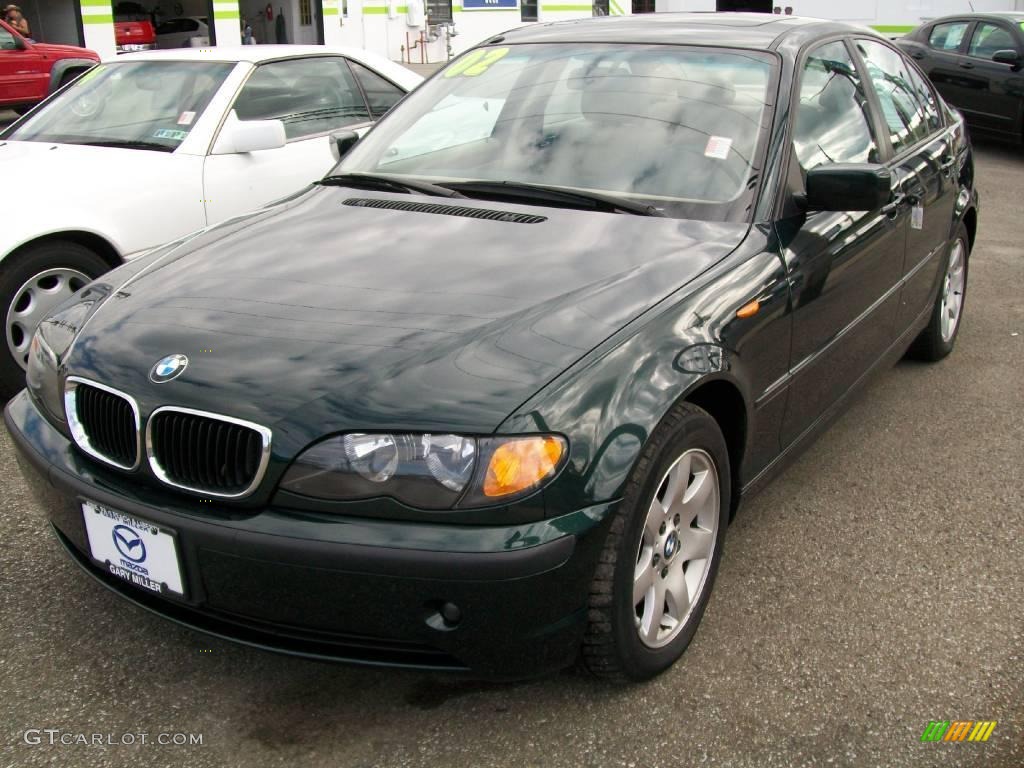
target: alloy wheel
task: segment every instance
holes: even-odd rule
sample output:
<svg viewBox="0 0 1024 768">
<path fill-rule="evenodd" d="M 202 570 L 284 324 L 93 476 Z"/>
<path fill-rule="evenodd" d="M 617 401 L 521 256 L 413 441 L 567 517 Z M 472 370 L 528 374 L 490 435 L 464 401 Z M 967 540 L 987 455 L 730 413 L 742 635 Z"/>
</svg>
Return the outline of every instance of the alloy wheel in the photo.
<svg viewBox="0 0 1024 768">
<path fill-rule="evenodd" d="M 59 304 L 90 282 L 91 278 L 76 269 L 68 268 L 54 268 L 38 273 L 25 282 L 15 293 L 8 309 L 5 323 L 7 344 L 12 357 L 23 369 L 27 367 L 28 353 L 31 339 L 40 321 Z"/>
<path fill-rule="evenodd" d="M 942 340 L 947 343 L 953 338 L 957 328 L 962 308 L 965 283 L 965 257 L 966 249 L 962 239 L 957 239 L 952 246 L 944 279 L 940 315 L 940 325 Z"/>
<path fill-rule="evenodd" d="M 710 455 L 701 449 L 691 449 L 683 453 L 664 474 L 650 502 L 636 559 L 632 596 L 636 629 L 643 644 L 652 648 L 662 648 L 676 638 L 685 625 L 705 586 L 720 522 L 719 474 Z"/>
</svg>

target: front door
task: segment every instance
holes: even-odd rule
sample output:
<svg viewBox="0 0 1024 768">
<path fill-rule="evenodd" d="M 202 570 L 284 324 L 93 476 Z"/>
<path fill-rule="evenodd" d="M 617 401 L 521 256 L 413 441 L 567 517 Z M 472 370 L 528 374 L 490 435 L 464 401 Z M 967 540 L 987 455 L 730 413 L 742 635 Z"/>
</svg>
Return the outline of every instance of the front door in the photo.
<svg viewBox="0 0 1024 768">
<path fill-rule="evenodd" d="M 892 342 L 896 317 L 899 285 L 902 276 L 907 212 L 897 208 L 890 216 L 881 211 L 812 212 L 802 220 L 780 222 L 779 233 L 791 283 L 793 326 L 791 357 L 792 379 L 782 434 L 783 449 L 793 442 L 850 388 Z M 790 177 L 801 178 L 808 170 L 832 163 L 879 163 L 883 158 L 883 148 L 874 128 L 862 78 L 844 41 L 834 41 L 811 51 L 803 66 L 794 123 L 794 160 L 799 166 Z M 798 196 L 802 188 L 791 191 Z"/>
<path fill-rule="evenodd" d="M 975 25 L 967 50 L 967 54 L 960 63 L 965 87 L 958 103 L 954 102 L 964 113 L 969 123 L 983 130 L 1019 137 L 1020 125 L 1019 118 L 1024 87 L 1024 74 L 1018 66 L 994 61 L 993 56 L 997 51 L 1013 50 L 1023 54 L 1015 34 L 1006 26 L 990 22 L 980 22 Z"/>
<path fill-rule="evenodd" d="M 49 82 L 49 74 L 42 56 L 4 26 L 0 26 L 0 103 L 15 104 L 39 101 L 47 94 Z"/>
<path fill-rule="evenodd" d="M 255 120 L 278 119 L 284 122 L 288 144 L 281 148 L 240 154 L 212 154 L 205 159 L 204 186 L 208 220 L 211 224 L 256 208 L 292 193 L 322 177 L 335 163 L 331 149 L 331 133 L 344 129 L 363 131 L 370 125 L 370 110 L 345 58 L 338 55 L 271 62 L 260 66 L 248 80 L 234 103 L 230 120 Z"/>
</svg>

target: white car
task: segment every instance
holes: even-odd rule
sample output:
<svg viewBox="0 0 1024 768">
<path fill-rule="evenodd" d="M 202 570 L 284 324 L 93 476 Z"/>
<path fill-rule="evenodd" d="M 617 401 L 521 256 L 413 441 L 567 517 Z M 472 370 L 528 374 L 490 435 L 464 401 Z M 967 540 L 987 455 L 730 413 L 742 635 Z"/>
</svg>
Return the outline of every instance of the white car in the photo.
<svg viewBox="0 0 1024 768">
<path fill-rule="evenodd" d="M 266 204 L 298 190 L 324 175 L 335 163 L 332 134 L 348 130 L 360 134 L 423 78 L 384 58 L 359 49 L 288 45 L 158 51 L 122 55 L 96 66 L 0 134 L 0 172 L 4 189 L 4 222 L 0 229 L 0 315 L 5 321 L 5 343 L 0 344 L 0 394 L 5 400 L 23 386 L 30 343 L 39 320 L 74 291 L 109 269 L 153 247 Z"/>
<path fill-rule="evenodd" d="M 193 38 L 205 39 L 208 45 L 209 35 L 208 18 L 197 17 L 183 17 L 167 19 L 156 26 L 157 47 L 161 49 L 200 47 L 192 44 Z"/>
</svg>

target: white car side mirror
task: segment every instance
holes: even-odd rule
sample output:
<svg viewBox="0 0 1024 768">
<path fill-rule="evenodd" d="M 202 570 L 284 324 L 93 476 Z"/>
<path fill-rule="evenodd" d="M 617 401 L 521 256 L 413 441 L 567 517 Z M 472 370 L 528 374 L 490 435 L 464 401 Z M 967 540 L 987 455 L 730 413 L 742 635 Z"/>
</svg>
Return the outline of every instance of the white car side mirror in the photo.
<svg viewBox="0 0 1024 768">
<path fill-rule="evenodd" d="M 264 120 L 238 121 L 233 114 L 224 125 L 211 154 L 238 154 L 280 148 L 286 145 L 286 133 L 282 120 Z"/>
</svg>

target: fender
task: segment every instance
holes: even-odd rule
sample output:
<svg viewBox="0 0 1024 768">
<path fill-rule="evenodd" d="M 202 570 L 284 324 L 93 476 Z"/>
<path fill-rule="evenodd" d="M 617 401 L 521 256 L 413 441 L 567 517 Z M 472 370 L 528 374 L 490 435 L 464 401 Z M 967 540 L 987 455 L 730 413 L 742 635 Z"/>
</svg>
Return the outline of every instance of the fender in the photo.
<svg viewBox="0 0 1024 768">
<path fill-rule="evenodd" d="M 575 425 L 567 431 L 571 453 L 561 481 L 544 492 L 549 516 L 579 507 L 580 500 L 610 500 L 620 497 L 629 474 L 653 430 L 675 404 L 714 382 L 726 382 L 742 401 L 742 432 L 734 474 L 738 482 L 756 473 L 779 452 L 778 436 L 786 399 L 786 388 L 776 386 L 788 373 L 791 325 L 788 282 L 783 264 L 765 236 L 754 233 L 736 251 L 691 284 L 683 287 L 656 308 L 608 340 L 527 401 L 498 428 L 499 433 L 546 431 L 551 424 Z M 737 310 L 757 298 L 761 307 L 754 317 L 737 317 Z"/>
<path fill-rule="evenodd" d="M 64 76 L 69 70 L 80 69 L 82 74 L 98 64 L 99 62 L 94 60 L 81 58 L 69 58 L 56 61 L 53 66 L 50 73 L 50 83 L 47 91 L 47 95 L 52 94 L 58 90 Z"/>
</svg>

